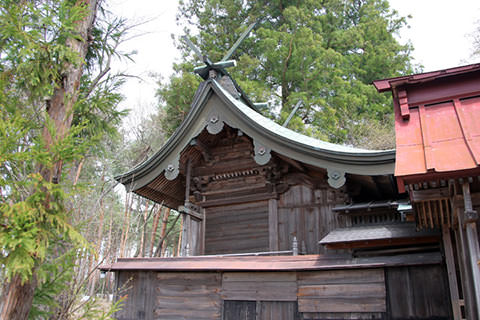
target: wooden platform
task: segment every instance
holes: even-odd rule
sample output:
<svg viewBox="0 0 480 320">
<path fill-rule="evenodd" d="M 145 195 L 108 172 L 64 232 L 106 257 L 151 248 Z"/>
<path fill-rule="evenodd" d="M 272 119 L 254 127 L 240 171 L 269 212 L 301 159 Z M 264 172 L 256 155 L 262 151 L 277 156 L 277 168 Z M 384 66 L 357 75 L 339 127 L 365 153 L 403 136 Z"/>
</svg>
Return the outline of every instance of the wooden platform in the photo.
<svg viewBox="0 0 480 320">
<path fill-rule="evenodd" d="M 103 265 L 99 268 L 104 271 L 133 270 L 174 271 L 285 271 L 308 270 L 318 270 L 339 269 L 389 267 L 411 265 L 437 264 L 442 262 L 441 254 L 435 253 L 422 253 L 379 257 L 357 258 L 348 258 L 340 256 L 320 255 L 276 256 L 242 256 L 238 257 L 206 256 L 163 258 L 123 258 L 110 265 Z"/>
</svg>

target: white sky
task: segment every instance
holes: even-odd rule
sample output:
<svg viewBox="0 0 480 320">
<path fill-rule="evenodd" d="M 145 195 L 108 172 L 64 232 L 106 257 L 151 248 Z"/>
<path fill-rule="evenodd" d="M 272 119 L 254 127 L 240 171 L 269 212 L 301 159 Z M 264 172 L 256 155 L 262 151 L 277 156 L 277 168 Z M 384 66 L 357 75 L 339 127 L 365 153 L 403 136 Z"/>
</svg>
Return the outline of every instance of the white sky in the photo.
<svg viewBox="0 0 480 320">
<path fill-rule="evenodd" d="M 121 107 L 133 110 L 129 120 L 134 122 L 141 115 L 154 109 L 156 103 L 155 92 L 157 86 L 154 78 L 150 77 L 151 73 L 159 74 L 166 80 L 172 72 L 171 67 L 174 61 L 179 55 L 174 47 L 171 33 L 178 34 L 181 30 L 177 27 L 175 19 L 177 8 L 178 0 L 109 0 L 110 8 L 115 14 L 123 16 L 134 22 L 152 20 L 138 27 L 136 33 L 147 33 L 142 36 L 129 41 L 123 46 L 124 51 L 137 50 L 138 54 L 134 57 L 135 61 L 116 65 L 118 69 L 143 78 L 143 82 L 132 78 L 125 84 L 123 92 L 126 98 Z M 416 62 L 423 65 L 425 71 L 437 70 L 475 62 L 469 57 L 472 51 L 470 35 L 475 29 L 480 16 L 480 0 L 389 0 L 391 7 L 397 10 L 402 16 L 411 15 L 409 22 L 410 28 L 402 31 L 400 37 L 400 43 L 411 41 L 414 47 L 413 56 Z"/>
</svg>

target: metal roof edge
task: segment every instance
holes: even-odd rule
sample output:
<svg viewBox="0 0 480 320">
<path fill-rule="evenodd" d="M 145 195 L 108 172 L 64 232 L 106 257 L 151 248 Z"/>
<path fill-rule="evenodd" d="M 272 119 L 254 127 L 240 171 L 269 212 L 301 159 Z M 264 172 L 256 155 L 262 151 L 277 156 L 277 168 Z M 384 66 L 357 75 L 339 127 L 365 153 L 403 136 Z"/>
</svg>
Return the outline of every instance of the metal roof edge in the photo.
<svg viewBox="0 0 480 320">
<path fill-rule="evenodd" d="M 162 147 L 151 157 L 125 173 L 115 176 L 116 180 L 124 185 L 132 191 L 137 190 L 150 182 L 161 173 L 160 166 L 167 158 L 185 136 L 192 133 L 190 129 L 198 126 L 199 117 L 213 92 L 220 99 L 240 125 L 240 130 L 255 132 L 254 140 L 259 137 L 281 147 L 282 151 L 272 148 L 272 151 L 280 153 L 301 161 L 308 160 L 306 163 L 323 168 L 330 167 L 343 170 L 347 173 L 374 175 L 383 174 L 393 174 L 393 167 L 395 160 L 395 150 L 366 150 L 334 144 L 312 138 L 283 127 L 262 115 L 241 101 L 235 99 L 212 78 L 202 83 L 196 92 L 189 112 L 182 123 Z M 158 171 L 155 177 L 148 177 L 154 170 Z M 368 172 L 364 172 L 366 167 L 371 168 Z M 137 182 L 143 177 L 143 182 Z"/>
<path fill-rule="evenodd" d="M 442 77 L 452 76 L 480 70 L 480 63 L 471 64 L 444 69 L 421 73 L 413 74 L 402 76 L 383 79 L 375 80 L 371 83 L 374 85 L 378 92 L 382 92 L 391 91 L 393 86 L 397 86 L 403 84 L 409 83 L 412 84 L 422 82 L 432 81 Z"/>
<path fill-rule="evenodd" d="M 248 117 L 251 121 L 245 123 L 245 125 L 252 127 L 263 135 L 273 140 L 279 141 L 285 144 L 299 152 L 310 155 L 315 154 L 320 159 L 341 164 L 373 165 L 377 164 L 394 163 L 395 159 L 395 149 L 385 150 L 368 150 L 340 145 L 327 142 L 301 134 L 280 125 L 258 113 L 248 108 L 242 108 L 238 103 L 242 103 L 236 100 L 217 83 L 213 81 L 213 89 L 221 99 L 235 109 L 240 117 Z M 312 145 L 302 142 L 306 140 L 318 144 L 317 146 Z M 350 172 L 354 174 L 360 172 Z M 296 137 L 300 139 L 293 139 Z M 259 119 L 263 122 L 258 121 Z"/>
<path fill-rule="evenodd" d="M 182 137 L 182 133 L 191 123 L 194 119 L 196 114 L 200 111 L 201 107 L 208 98 L 211 91 L 211 80 L 208 80 L 201 83 L 196 92 L 192 101 L 190 110 L 185 118 L 179 126 L 162 147 L 152 156 L 125 173 L 115 176 L 114 179 L 119 182 L 125 185 L 132 183 L 136 179 L 142 177 L 147 174 L 151 168 L 159 164 L 164 160 L 166 155 L 173 149 Z"/>
</svg>

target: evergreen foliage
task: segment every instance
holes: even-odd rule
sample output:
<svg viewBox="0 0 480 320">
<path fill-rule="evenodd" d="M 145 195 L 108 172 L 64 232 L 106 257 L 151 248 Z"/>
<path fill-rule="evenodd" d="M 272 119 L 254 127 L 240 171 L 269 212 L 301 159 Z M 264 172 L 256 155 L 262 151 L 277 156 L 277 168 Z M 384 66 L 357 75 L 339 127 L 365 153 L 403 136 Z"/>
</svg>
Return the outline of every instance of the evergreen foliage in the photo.
<svg viewBox="0 0 480 320">
<path fill-rule="evenodd" d="M 93 188 L 89 185 L 77 184 L 75 174 L 79 174 L 86 157 L 102 157 L 108 149 L 98 142 L 118 138 L 118 126 L 126 111 L 117 111 L 117 106 L 122 97 L 119 92 L 123 76 L 110 73 L 111 60 L 120 57 L 131 59 L 129 54 L 119 54 L 118 47 L 128 30 L 125 20 L 111 17 L 107 11 L 88 2 L 67 0 L 55 1 L 22 1 L 0 0 L 0 278 L 5 284 L 2 293 L 28 284 L 35 293 L 31 318 L 52 319 L 61 311 L 69 315 L 75 306 L 72 302 L 86 292 L 78 290 L 77 295 L 67 297 L 75 276 L 76 264 L 85 253 L 95 254 L 95 249 L 79 225 L 85 221 L 75 215 L 81 211 L 73 205 Z M 110 319 L 112 314 L 95 309 L 97 304 L 90 300 L 78 312 L 85 314 L 85 318 Z M 86 18 L 94 16 L 91 31 L 85 39 L 79 28 Z M 28 315 L 32 300 L 22 301 Z M 118 199 L 112 198 L 112 209 L 117 209 Z"/>
<path fill-rule="evenodd" d="M 198 47 L 214 61 L 220 60 L 241 33 L 252 22 L 259 21 L 258 25 L 233 56 L 239 64 L 229 71 L 253 101 L 269 101 L 271 105 L 270 115 L 282 124 L 299 99 L 305 103 L 288 126 L 292 129 L 332 142 L 358 145 L 372 134 L 372 128 L 391 128 L 393 123 L 390 96 L 378 94 L 370 82 L 376 79 L 397 76 L 414 71 L 411 62 L 411 45 L 402 45 L 393 37 L 406 23 L 406 18 L 398 16 L 385 0 L 308 0 L 304 1 L 270 0 L 255 1 L 245 0 L 182 0 L 177 20 L 184 26 L 185 32 Z M 198 60 L 181 41 L 178 45 L 183 53 L 185 62 L 177 66 L 177 71 L 168 84 L 163 84 L 159 90 L 160 106 L 166 110 L 168 119 L 182 119 L 189 107 L 190 97 L 193 93 L 190 86 L 192 66 Z M 361 125 L 366 121 L 374 125 Z M 391 141 L 381 145 L 391 146 Z"/>
</svg>

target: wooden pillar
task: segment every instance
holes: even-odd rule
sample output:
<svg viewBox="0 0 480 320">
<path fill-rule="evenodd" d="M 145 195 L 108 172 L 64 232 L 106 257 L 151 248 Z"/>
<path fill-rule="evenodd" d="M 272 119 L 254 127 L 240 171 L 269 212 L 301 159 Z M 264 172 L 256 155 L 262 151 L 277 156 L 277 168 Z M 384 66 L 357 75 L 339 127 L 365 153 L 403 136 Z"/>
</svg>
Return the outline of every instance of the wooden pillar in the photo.
<svg viewBox="0 0 480 320">
<path fill-rule="evenodd" d="M 278 251 L 279 249 L 278 238 L 278 208 L 277 199 L 270 199 L 268 203 L 268 212 L 269 234 L 269 251 Z"/>
<path fill-rule="evenodd" d="M 186 213 L 182 213 L 183 226 L 182 235 L 182 242 L 181 255 L 184 256 L 187 254 L 187 246 L 192 251 L 191 237 L 192 239 L 191 230 L 192 232 L 191 223 L 191 219 L 190 215 Z M 186 181 L 185 183 L 186 187 L 185 188 L 185 205 L 189 202 L 190 191 L 191 173 L 191 161 L 192 160 L 188 159 L 186 165 L 186 170 L 185 177 Z M 190 254 L 192 253 L 190 250 Z"/>
<path fill-rule="evenodd" d="M 206 210 L 205 208 L 201 208 L 201 212 L 203 216 L 202 224 L 201 229 L 201 243 L 200 254 L 203 255 L 205 254 L 205 239 L 206 221 L 207 217 L 206 214 Z"/>
<path fill-rule="evenodd" d="M 468 254 L 465 249 L 466 248 L 464 231 L 460 220 L 461 210 L 460 208 L 454 208 L 453 212 L 457 215 L 458 219 L 457 228 L 455 231 L 456 239 L 456 246 L 461 278 L 464 302 L 465 307 L 466 315 L 474 314 L 472 293 L 473 289 L 471 278 L 468 266 L 467 255 Z"/>
<path fill-rule="evenodd" d="M 476 225 L 476 213 L 473 209 L 470 191 L 469 181 L 462 184 L 463 197 L 464 199 L 464 212 L 462 212 L 460 221 L 461 223 L 461 227 L 465 226 L 465 232 L 466 250 L 468 257 L 467 263 L 469 266 L 471 274 L 472 287 L 473 287 L 472 299 L 475 306 L 475 319 L 480 320 L 480 267 L 478 263 L 480 259 L 480 251 L 478 235 Z"/>
<path fill-rule="evenodd" d="M 461 305 L 460 300 L 455 265 L 453 250 L 450 232 L 449 228 L 445 225 L 442 225 L 442 237 L 444 249 L 447 268 L 448 277 L 450 292 L 451 301 L 454 320 L 458 320 L 462 319 L 461 310 Z"/>
</svg>

